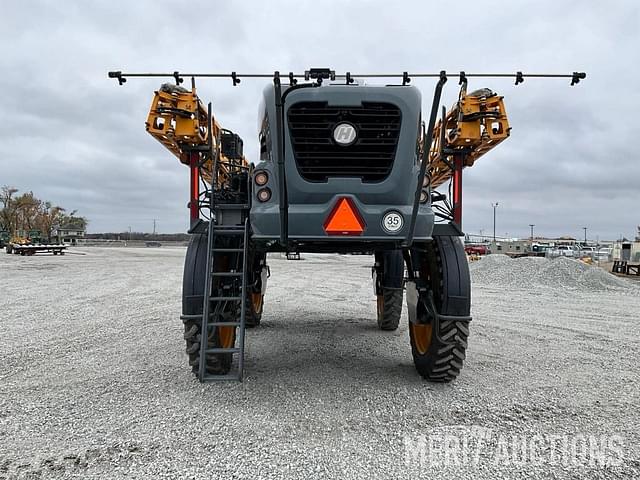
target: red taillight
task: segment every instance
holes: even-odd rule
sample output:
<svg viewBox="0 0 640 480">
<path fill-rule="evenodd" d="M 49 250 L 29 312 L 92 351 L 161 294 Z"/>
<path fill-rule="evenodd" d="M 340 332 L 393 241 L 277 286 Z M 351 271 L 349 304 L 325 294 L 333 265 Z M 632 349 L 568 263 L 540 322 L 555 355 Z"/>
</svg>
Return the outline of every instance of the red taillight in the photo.
<svg viewBox="0 0 640 480">
<path fill-rule="evenodd" d="M 259 186 L 265 186 L 268 181 L 268 175 L 266 171 L 259 171 L 254 174 L 254 179 L 255 183 Z"/>
<path fill-rule="evenodd" d="M 263 202 L 267 202 L 271 197 L 271 190 L 268 188 L 261 188 L 257 193 L 257 197 L 259 201 Z"/>
</svg>

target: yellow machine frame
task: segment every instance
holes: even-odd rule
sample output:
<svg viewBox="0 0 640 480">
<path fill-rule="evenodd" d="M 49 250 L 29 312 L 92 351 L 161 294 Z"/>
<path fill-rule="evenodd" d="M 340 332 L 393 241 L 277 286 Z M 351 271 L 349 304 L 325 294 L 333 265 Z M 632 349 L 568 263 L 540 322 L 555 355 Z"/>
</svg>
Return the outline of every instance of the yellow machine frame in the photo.
<svg viewBox="0 0 640 480">
<path fill-rule="evenodd" d="M 472 166 L 476 160 L 488 152 L 507 138 L 510 134 L 510 128 L 502 96 L 497 95 L 487 89 L 482 89 L 467 95 L 465 86 L 461 89 L 458 101 L 435 126 L 433 136 L 429 158 L 428 170 L 432 188 L 436 188 L 450 179 L 454 175 L 451 166 L 453 157 L 460 154 L 463 158 L 463 167 Z"/>
<path fill-rule="evenodd" d="M 241 165 L 247 167 L 248 163 L 244 157 L 240 160 L 227 158 L 221 151 L 220 135 L 223 130 L 212 114 L 210 126 L 208 111 L 197 95 L 195 85 L 189 90 L 182 87 L 169 84 L 163 84 L 161 89 L 155 92 L 145 126 L 147 131 L 173 154 L 185 165 L 190 165 L 189 153 L 200 147 L 210 146 L 212 151 L 218 156 L 217 173 L 217 180 L 219 184 L 227 182 L 229 171 Z M 203 179 L 208 183 L 212 182 L 213 162 L 209 156 L 200 166 L 200 171 Z"/>
</svg>

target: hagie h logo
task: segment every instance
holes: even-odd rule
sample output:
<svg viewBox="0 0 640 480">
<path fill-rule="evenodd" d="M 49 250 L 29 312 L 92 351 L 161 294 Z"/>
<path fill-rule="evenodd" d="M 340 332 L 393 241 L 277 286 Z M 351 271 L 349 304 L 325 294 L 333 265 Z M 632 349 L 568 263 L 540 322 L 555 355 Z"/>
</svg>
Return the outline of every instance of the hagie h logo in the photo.
<svg viewBox="0 0 640 480">
<path fill-rule="evenodd" d="M 333 135 L 335 142 L 343 146 L 346 146 L 351 144 L 355 141 L 356 137 L 356 130 L 351 124 L 347 123 L 339 123 L 334 129 Z"/>
</svg>

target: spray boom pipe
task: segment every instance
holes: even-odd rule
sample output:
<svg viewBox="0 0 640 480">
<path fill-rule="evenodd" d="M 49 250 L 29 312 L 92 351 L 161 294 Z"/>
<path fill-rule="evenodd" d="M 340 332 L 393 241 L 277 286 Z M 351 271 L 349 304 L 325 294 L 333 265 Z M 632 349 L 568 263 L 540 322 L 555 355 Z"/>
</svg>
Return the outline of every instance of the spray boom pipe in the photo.
<svg viewBox="0 0 640 480">
<path fill-rule="evenodd" d="M 156 78 L 160 77 L 171 78 L 180 83 L 183 77 L 223 79 L 230 79 L 234 86 L 239 84 L 241 78 L 274 78 L 274 73 L 182 73 L 177 71 L 162 73 L 130 73 L 119 71 L 109 71 L 107 77 L 116 79 L 120 85 L 124 84 L 128 78 Z M 403 84 L 408 84 L 408 78 L 440 78 L 440 73 L 411 73 L 407 72 L 397 73 L 368 73 L 360 74 L 348 72 L 344 74 L 336 74 L 334 70 L 324 69 L 311 69 L 302 74 L 297 74 L 290 72 L 288 76 L 290 80 L 299 79 L 309 80 L 327 78 L 331 80 L 344 79 L 350 82 L 357 78 L 395 78 L 402 79 Z M 470 73 L 462 72 L 465 78 L 513 78 L 516 85 L 523 83 L 525 78 L 564 78 L 571 79 L 571 85 L 575 85 L 586 78 L 586 72 L 574 72 L 566 74 L 546 73 L 524 73 L 520 71 L 513 73 Z"/>
</svg>

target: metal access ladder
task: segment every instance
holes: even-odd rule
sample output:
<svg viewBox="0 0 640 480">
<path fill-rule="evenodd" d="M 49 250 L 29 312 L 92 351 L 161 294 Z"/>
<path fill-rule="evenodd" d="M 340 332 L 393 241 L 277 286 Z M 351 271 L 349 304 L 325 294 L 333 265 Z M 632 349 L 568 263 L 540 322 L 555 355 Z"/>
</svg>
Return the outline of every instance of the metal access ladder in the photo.
<svg viewBox="0 0 640 480">
<path fill-rule="evenodd" d="M 199 371 L 199 382 L 207 382 L 229 380 L 242 381 L 244 365 L 245 319 L 246 312 L 247 264 L 249 233 L 249 222 L 246 218 L 243 225 L 218 225 L 213 221 L 209 221 L 208 236 L 208 250 L 201 332 Z M 206 370 L 206 356 L 213 353 L 237 355 L 237 364 L 226 374 L 209 374 Z M 225 327 L 237 327 L 235 346 L 227 348 L 221 347 L 209 347 L 207 341 L 212 328 Z M 216 272 L 214 262 L 217 253 L 234 253 L 241 256 L 241 271 Z M 232 321 L 221 321 L 219 311 L 227 306 L 227 302 L 240 305 L 240 319 Z M 219 240 L 224 237 L 237 239 L 241 241 L 235 243 L 238 247 L 229 248 L 218 245 Z M 222 278 L 222 288 L 216 288 L 215 295 L 212 289 L 215 278 Z"/>
</svg>

